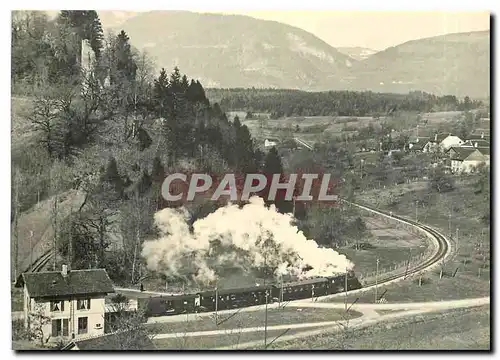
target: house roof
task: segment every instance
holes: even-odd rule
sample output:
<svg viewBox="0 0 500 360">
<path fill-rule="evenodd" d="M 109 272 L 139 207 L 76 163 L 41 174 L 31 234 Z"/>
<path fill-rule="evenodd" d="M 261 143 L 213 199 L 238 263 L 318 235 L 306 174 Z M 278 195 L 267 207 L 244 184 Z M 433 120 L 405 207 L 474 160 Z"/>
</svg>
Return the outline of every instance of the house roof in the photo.
<svg viewBox="0 0 500 360">
<path fill-rule="evenodd" d="M 479 146 L 476 148 L 474 148 L 483 154 L 484 155 L 488 155 L 489 157 L 490 153 L 490 149 L 489 145 L 488 147 L 479 147 Z"/>
<path fill-rule="evenodd" d="M 409 150 L 423 150 L 423 149 L 428 142 L 430 140 L 427 140 L 424 142 L 413 143 L 412 148 Z"/>
<path fill-rule="evenodd" d="M 466 141 L 466 142 L 472 146 L 474 146 L 475 143 L 477 143 L 477 147 L 489 147 L 490 145 L 489 141 L 482 139 L 470 139 Z"/>
<path fill-rule="evenodd" d="M 148 334 L 137 329 L 132 329 L 134 330 L 121 331 L 94 337 L 71 341 L 69 344 L 62 348 L 62 350 L 71 350 L 75 348 L 82 351 L 107 350 L 156 350 L 156 348 Z"/>
<path fill-rule="evenodd" d="M 26 284 L 29 293 L 31 297 L 52 297 L 74 295 L 92 294 L 99 293 L 110 293 L 114 292 L 113 285 L 105 269 L 90 269 L 86 270 L 68 270 L 68 274 L 65 278 L 60 271 L 53 271 L 33 273 L 23 273 L 21 280 L 15 286 L 22 286 Z"/>
<path fill-rule="evenodd" d="M 448 133 L 442 133 L 437 135 L 437 143 L 439 143 L 443 141 L 445 139 L 450 136 L 454 136 L 452 134 Z M 435 138 L 431 139 L 434 140 L 434 139 Z"/>
<path fill-rule="evenodd" d="M 452 147 L 448 150 L 450 151 L 454 150 L 454 152 L 450 158 L 452 160 L 457 160 L 462 161 L 464 160 L 471 154 L 476 150 L 476 148 L 468 147 Z"/>
<path fill-rule="evenodd" d="M 483 138 L 481 135 L 481 134 L 472 134 L 468 136 L 466 140 L 484 140 L 489 141 L 490 139 L 490 135 L 488 134 L 484 134 Z"/>
<path fill-rule="evenodd" d="M 410 143 L 417 143 L 417 139 L 418 141 L 418 143 L 423 142 L 425 143 L 429 141 L 430 139 L 430 137 L 426 136 L 418 136 L 420 137 L 415 136 L 411 136 L 409 140 Z"/>
<path fill-rule="evenodd" d="M 280 142 L 280 140 L 276 138 L 268 138 L 270 137 L 266 138 L 265 140 L 275 142 Z"/>
</svg>

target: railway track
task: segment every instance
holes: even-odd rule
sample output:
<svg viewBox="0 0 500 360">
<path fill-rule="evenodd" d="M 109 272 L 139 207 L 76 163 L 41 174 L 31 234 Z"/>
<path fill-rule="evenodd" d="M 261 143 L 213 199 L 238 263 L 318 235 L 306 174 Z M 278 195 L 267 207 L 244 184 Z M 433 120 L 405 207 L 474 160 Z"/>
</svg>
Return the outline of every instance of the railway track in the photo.
<svg viewBox="0 0 500 360">
<path fill-rule="evenodd" d="M 448 239 L 438 231 L 431 227 L 401 216 L 395 215 L 391 215 L 387 212 L 364 205 L 349 203 L 349 204 L 373 213 L 379 214 L 391 219 L 395 219 L 400 222 L 408 224 L 418 228 L 428 236 L 434 240 L 437 246 L 432 256 L 426 259 L 422 262 L 406 269 L 389 273 L 385 275 L 381 273 L 376 283 L 373 281 L 366 284 L 361 289 L 351 290 L 346 293 L 352 294 L 368 290 L 377 286 L 387 285 L 391 283 L 399 281 L 421 272 L 430 270 L 436 266 L 450 254 L 450 244 Z M 53 250 L 49 250 L 34 262 L 28 272 L 37 272 L 42 270 L 45 265 L 49 262 L 54 254 Z M 325 296 L 328 298 L 343 295 L 345 292 Z"/>
<path fill-rule="evenodd" d="M 47 263 L 51 260 L 54 255 L 54 251 L 53 250 L 49 250 L 40 257 L 32 264 L 30 268 L 28 268 L 26 272 L 38 272 L 42 270 Z"/>
<path fill-rule="evenodd" d="M 373 281 L 366 284 L 360 289 L 348 291 L 347 294 L 359 293 L 377 287 L 394 283 L 406 279 L 412 275 L 431 270 L 437 266 L 450 255 L 451 249 L 451 245 L 449 241 L 445 236 L 435 229 L 429 226 L 407 218 L 402 216 L 392 215 L 387 212 L 367 206 L 353 203 L 346 202 L 353 206 L 384 216 L 391 219 L 395 219 L 402 223 L 408 224 L 418 228 L 430 238 L 434 240 L 436 245 L 436 249 L 431 256 L 420 263 L 406 269 L 385 274 L 380 274 L 377 280 L 377 282 Z M 329 295 L 326 298 L 331 298 L 336 296 L 340 296 L 346 292 Z"/>
</svg>

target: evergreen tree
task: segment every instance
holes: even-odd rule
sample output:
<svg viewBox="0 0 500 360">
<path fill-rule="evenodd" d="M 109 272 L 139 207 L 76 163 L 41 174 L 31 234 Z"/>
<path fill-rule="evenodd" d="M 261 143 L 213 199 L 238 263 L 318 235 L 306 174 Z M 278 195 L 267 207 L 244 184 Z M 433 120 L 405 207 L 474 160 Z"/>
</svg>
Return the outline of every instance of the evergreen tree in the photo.
<svg viewBox="0 0 500 360">
<path fill-rule="evenodd" d="M 151 183 L 153 195 L 157 210 L 161 208 L 163 203 L 162 198 L 161 190 L 163 182 L 166 176 L 165 170 L 160 158 L 157 156 L 153 157 L 153 162 L 151 174 Z"/>
<path fill-rule="evenodd" d="M 136 77 L 137 65 L 134 59 L 128 35 L 122 30 L 116 37 L 109 50 L 110 52 L 111 67 L 110 72 L 110 83 L 114 84 L 127 82 L 130 83 L 134 81 Z"/>
<path fill-rule="evenodd" d="M 168 75 L 163 67 L 158 78 L 154 80 L 153 95 L 153 100 L 154 106 L 156 110 L 157 115 L 164 118 L 167 114 L 167 110 L 170 106 L 169 104 L 171 100 L 171 96 L 169 86 Z"/>
<path fill-rule="evenodd" d="M 119 173 L 117 163 L 114 157 L 110 157 L 110 158 L 103 174 L 102 173 L 101 182 L 110 184 L 118 196 L 122 197 L 125 186 L 124 182 Z"/>
<path fill-rule="evenodd" d="M 270 186 L 272 179 L 275 174 L 280 174 L 280 182 L 285 182 L 285 178 L 281 158 L 276 148 L 272 147 L 266 156 L 263 171 L 264 174 L 268 180 L 267 182 L 266 195 L 266 206 L 274 203 L 278 210 L 283 213 L 287 213 L 292 211 L 293 207 L 293 201 L 286 201 L 285 196 L 286 192 L 284 190 L 280 191 L 280 190 L 277 191 L 275 199 L 267 200 Z"/>
</svg>

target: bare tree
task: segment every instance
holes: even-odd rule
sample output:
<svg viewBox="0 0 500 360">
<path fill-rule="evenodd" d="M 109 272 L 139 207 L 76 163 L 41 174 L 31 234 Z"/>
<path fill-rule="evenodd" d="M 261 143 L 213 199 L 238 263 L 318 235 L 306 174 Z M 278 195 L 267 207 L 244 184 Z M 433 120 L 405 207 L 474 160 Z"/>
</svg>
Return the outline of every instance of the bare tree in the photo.
<svg viewBox="0 0 500 360">
<path fill-rule="evenodd" d="M 39 340 L 42 347 L 46 344 L 45 338 L 44 329 L 46 325 L 50 323 L 51 319 L 45 315 L 45 304 L 35 304 L 34 311 L 29 314 L 29 322 L 31 337 L 36 340 Z"/>
</svg>

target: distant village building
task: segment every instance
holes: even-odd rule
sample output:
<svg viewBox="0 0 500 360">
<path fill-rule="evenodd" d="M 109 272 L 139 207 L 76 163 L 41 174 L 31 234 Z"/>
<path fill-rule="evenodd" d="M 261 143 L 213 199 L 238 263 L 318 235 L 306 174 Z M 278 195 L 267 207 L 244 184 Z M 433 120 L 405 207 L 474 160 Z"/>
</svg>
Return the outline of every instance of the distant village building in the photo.
<svg viewBox="0 0 500 360">
<path fill-rule="evenodd" d="M 425 145 L 429 142 L 430 138 L 421 136 L 422 137 L 417 137 L 410 139 L 408 146 L 408 150 L 414 152 L 422 152 L 424 148 Z"/>
<path fill-rule="evenodd" d="M 269 148 L 275 146 L 277 146 L 280 142 L 280 140 L 275 138 L 266 138 L 264 142 L 264 146 L 265 148 Z"/>
<path fill-rule="evenodd" d="M 469 140 L 471 139 L 467 140 L 462 144 L 462 147 L 472 147 L 479 148 L 477 147 L 483 148 L 490 147 L 490 143 L 487 141 L 483 139 L 481 139 L 475 140 L 477 139 Z"/>
<path fill-rule="evenodd" d="M 474 171 L 480 164 L 490 165 L 490 160 L 489 149 L 487 150 L 483 148 L 483 152 L 478 149 L 471 147 L 451 147 L 448 151 L 449 156 L 450 160 L 450 169 L 452 173 L 470 173 Z"/>
<path fill-rule="evenodd" d="M 435 134 L 434 137 L 427 141 L 427 142 L 423 147 L 422 151 L 427 153 L 430 152 L 436 152 L 441 151 L 446 152 L 450 148 L 454 146 L 461 146 L 465 141 L 457 136 L 450 134 Z"/>
<path fill-rule="evenodd" d="M 42 326 L 44 341 L 62 338 L 79 338 L 104 334 L 105 304 L 106 295 L 115 291 L 106 270 L 102 269 L 76 270 L 69 270 L 67 266 L 63 264 L 62 271 L 54 271 L 30 273 L 23 273 L 16 284 L 17 287 L 23 287 L 25 329 L 32 328 L 39 318 L 49 318 Z"/>
</svg>

